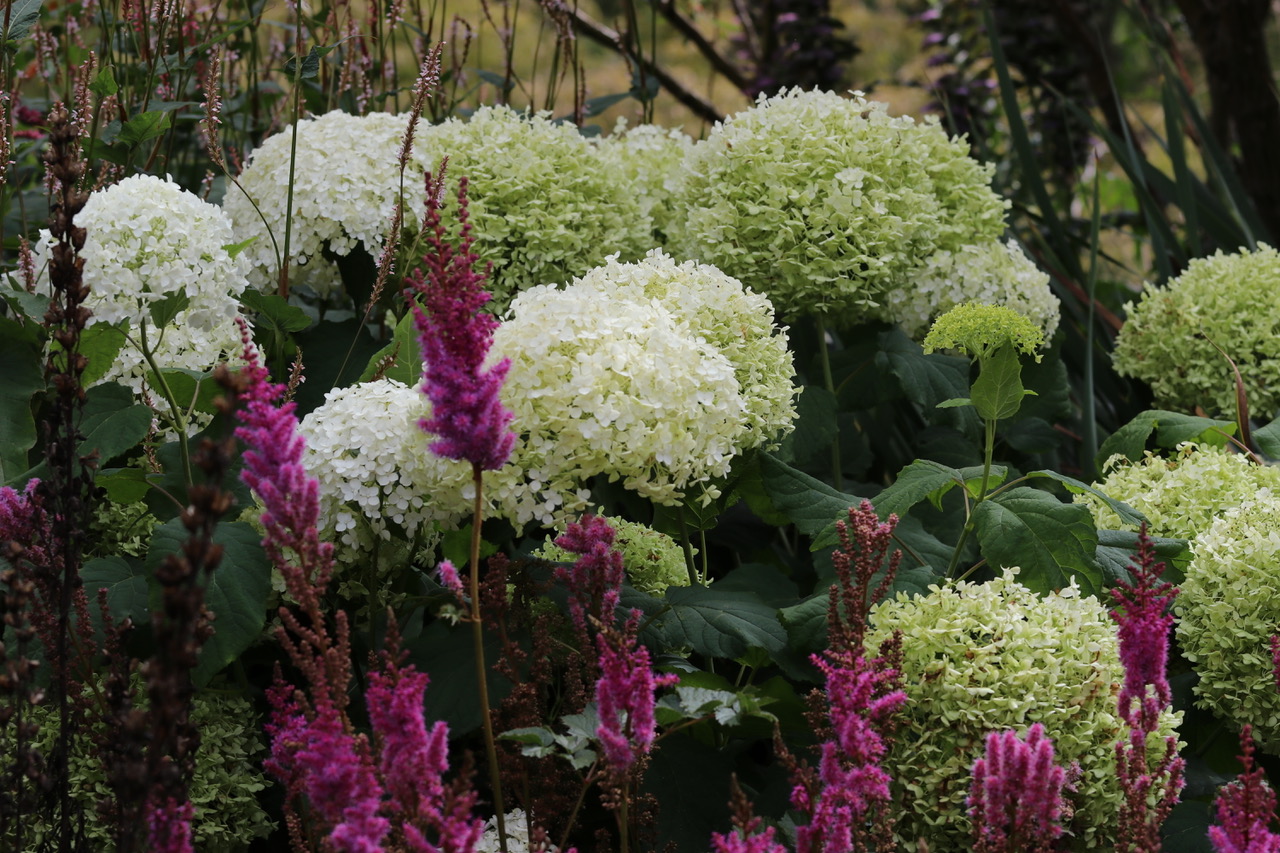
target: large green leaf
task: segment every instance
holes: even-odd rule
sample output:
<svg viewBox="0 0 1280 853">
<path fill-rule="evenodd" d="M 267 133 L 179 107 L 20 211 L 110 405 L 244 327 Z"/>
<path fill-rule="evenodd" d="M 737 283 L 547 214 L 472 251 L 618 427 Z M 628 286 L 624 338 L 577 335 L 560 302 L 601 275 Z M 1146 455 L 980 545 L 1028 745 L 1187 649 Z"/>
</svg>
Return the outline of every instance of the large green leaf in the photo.
<svg viewBox="0 0 1280 853">
<path fill-rule="evenodd" d="M 768 652 L 780 651 L 787 644 L 786 632 L 778 622 L 777 611 L 751 592 L 720 591 L 712 587 L 668 588 L 666 598 L 669 608 L 658 617 L 661 631 L 668 646 L 688 646 L 701 654 L 730 659 L 739 657 L 751 647 L 763 648 Z"/>
<path fill-rule="evenodd" d="M 1146 517 L 1128 504 L 1110 497 L 1092 486 L 1076 479 L 1051 470 L 1040 470 L 1031 472 L 1025 476 L 1029 479 L 1051 479 L 1063 484 L 1070 492 L 1077 494 L 1091 494 L 1104 502 L 1127 524 L 1139 526 L 1147 521 Z"/>
<path fill-rule="evenodd" d="M 1018 412 L 1026 392 L 1021 380 L 1021 363 L 1015 350 L 1011 347 L 1003 347 L 991 356 L 983 360 L 981 370 L 971 389 L 972 403 L 979 416 L 988 421 L 998 421 L 1013 417 Z"/>
<path fill-rule="evenodd" d="M 836 397 L 825 388 L 809 384 L 797 399 L 797 416 L 794 432 L 788 436 L 788 444 L 797 463 L 802 465 L 828 450 L 838 434 Z"/>
<path fill-rule="evenodd" d="M 1084 506 L 1063 503 L 1049 493 L 1026 487 L 1019 487 L 1000 493 L 978 505 L 973 512 L 974 529 L 983 555 L 995 569 L 1020 566 L 1019 582 L 1039 593 L 1065 588 L 1074 577 L 1084 594 L 1100 594 L 1102 587 L 1102 572 L 1095 561 L 1098 539 L 1091 513 Z"/>
<path fill-rule="evenodd" d="M 12 41 L 25 37 L 38 20 L 43 0 L 13 0 L 9 13 L 9 22 L 8 39 Z"/>
<path fill-rule="evenodd" d="M 1119 429 L 1104 441 L 1099 451 L 1096 461 L 1099 468 L 1113 455 L 1119 454 L 1133 461 L 1141 460 L 1148 443 L 1154 433 L 1156 445 L 1163 448 L 1172 448 L 1181 442 L 1194 441 L 1223 446 L 1236 430 L 1236 424 L 1230 421 L 1218 420 L 1162 410 L 1149 410 L 1141 413 Z"/>
<path fill-rule="evenodd" d="M 1280 460 L 1280 418 L 1252 431 L 1252 437 L 1258 448 L 1263 454 L 1274 460 Z"/>
<path fill-rule="evenodd" d="M 427 673 L 431 680 L 424 697 L 424 713 L 428 721 L 442 720 L 447 723 L 453 736 L 463 735 L 480 727 L 482 719 L 478 701 L 478 689 L 472 633 L 469 625 L 450 626 L 436 620 L 426 627 L 418 637 L 404 644 L 410 660 L 419 670 Z M 511 683 L 489 666 L 486 671 L 490 702 L 496 705 L 510 692 Z M 490 631 L 485 634 L 485 657 L 490 664 L 498 658 L 499 643 Z"/>
<path fill-rule="evenodd" d="M 952 468 L 930 460 L 917 459 L 900 471 L 893 483 L 878 494 L 872 502 L 881 518 L 886 518 L 891 514 L 905 517 L 910 509 L 927 498 L 935 506 L 940 507 L 942 498 L 953 486 L 962 485 L 975 494 L 979 490 L 983 473 L 983 466 L 971 466 L 961 469 Z M 988 490 L 1002 482 L 1007 474 L 1004 466 L 992 465 L 990 472 Z"/>
<path fill-rule="evenodd" d="M 422 382 L 423 364 L 414 316 L 411 311 L 401 319 L 394 331 L 392 341 L 372 355 L 360 376 L 360 382 L 369 381 L 376 373 L 383 362 L 394 356 L 394 360 L 388 368 L 383 371 L 383 376 L 410 386 L 416 386 Z"/>
<path fill-rule="evenodd" d="M 35 444 L 38 436 L 31 401 L 36 394 L 44 389 L 42 360 L 37 349 L 26 343 L 7 336 L 0 336 L 0 364 L 4 365 L 0 373 L 0 483 L 9 482 L 29 468 L 28 453 Z"/>
<path fill-rule="evenodd" d="M 297 414 L 300 419 L 323 403 L 324 395 L 331 389 L 349 386 L 357 382 L 364 367 L 379 347 L 356 317 L 339 322 L 325 321 L 295 335 L 294 341 L 302 349 L 307 379 L 298 389 L 295 399 L 297 403 Z"/>
<path fill-rule="evenodd" d="M 260 543 L 261 536 L 251 525 L 241 522 L 222 522 L 215 527 L 214 542 L 224 548 L 221 561 L 204 582 L 206 607 L 213 613 L 214 634 L 202 647 L 198 663 L 191 676 L 197 687 L 204 687 L 214 675 L 237 658 L 252 643 L 261 636 L 265 622 L 267 600 L 271 590 L 271 565 Z M 145 563 L 147 569 L 152 575 L 167 555 L 178 554 L 189 535 L 179 519 L 173 519 L 155 529 Z"/>
<path fill-rule="evenodd" d="M 84 456 L 97 451 L 99 464 L 103 465 L 139 444 L 146 436 L 150 429 L 152 413 L 149 407 L 136 403 L 132 390 L 113 382 L 88 389 L 80 430 L 86 436 L 79 446 L 78 454 Z M 19 477 L 24 481 L 30 477 L 47 477 L 47 464 L 42 462 Z"/>
<path fill-rule="evenodd" d="M 1131 531 L 1104 530 L 1097 530 L 1098 542 L 1096 559 L 1103 572 L 1105 584 L 1109 587 L 1120 581 L 1132 581 L 1130 569 L 1132 557 L 1138 550 L 1138 534 Z M 1148 537 L 1159 560 L 1166 562 L 1167 570 L 1162 579 L 1176 584 L 1182 580 L 1184 567 L 1191 557 L 1187 540 L 1170 538 Z"/>
<path fill-rule="evenodd" d="M 266 327 L 281 335 L 305 330 L 310 327 L 312 320 L 302 309 L 289 303 L 276 294 L 249 288 L 239 296 L 240 303 L 255 313 L 254 324 L 256 328 Z"/>
<path fill-rule="evenodd" d="M 842 492 L 823 482 L 785 464 L 767 453 L 761 453 L 759 459 L 761 480 L 768 498 L 779 512 L 783 513 L 803 534 L 814 535 L 844 516 L 850 507 L 859 505 L 863 498 Z"/>
<path fill-rule="evenodd" d="M 879 335 L 880 351 L 876 357 L 877 366 L 897 379 L 907 397 L 927 412 L 945 400 L 967 396 L 969 391 L 970 362 L 966 359 L 934 353 L 925 354 L 922 348 L 898 328 Z"/>
<path fill-rule="evenodd" d="M 132 619 L 135 625 L 145 625 L 150 623 L 150 607 L 148 581 L 148 573 L 140 563 L 130 561 L 118 556 L 92 559 L 86 562 L 81 571 L 81 575 L 87 595 L 92 603 L 91 615 L 96 625 L 100 625 L 100 609 L 96 606 L 98 590 L 107 590 L 107 603 L 113 622 L 118 624 L 126 618 Z"/>
<path fill-rule="evenodd" d="M 79 352 L 87 358 L 87 366 L 80 380 L 86 387 L 91 385 L 107 374 L 115 363 L 120 352 L 127 342 L 125 325 L 99 323 L 88 327 L 81 333 Z"/>
</svg>

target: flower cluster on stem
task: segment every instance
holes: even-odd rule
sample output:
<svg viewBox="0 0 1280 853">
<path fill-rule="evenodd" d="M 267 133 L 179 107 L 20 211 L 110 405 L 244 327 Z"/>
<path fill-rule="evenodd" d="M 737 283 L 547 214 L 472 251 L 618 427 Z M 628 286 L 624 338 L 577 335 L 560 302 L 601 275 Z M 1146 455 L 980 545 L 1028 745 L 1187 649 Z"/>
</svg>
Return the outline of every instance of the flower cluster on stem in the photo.
<svg viewBox="0 0 1280 853">
<path fill-rule="evenodd" d="M 971 789 L 968 801 L 970 818 L 973 822 L 976 853 L 1014 853 L 1025 850 L 1031 853 L 1049 853 L 1055 840 L 1062 835 L 1062 792 L 1066 779 L 1066 770 L 1054 763 L 1054 748 L 1041 723 L 1030 726 L 1024 742 L 1014 731 L 992 732 L 987 737 L 984 756 L 974 762 Z"/>
<path fill-rule="evenodd" d="M 1118 625 L 1119 653 L 1126 675 L 1119 695 L 1119 713 L 1128 728 L 1128 737 L 1116 743 L 1116 771 L 1126 799 L 1120 810 L 1118 851 L 1125 853 L 1157 853 L 1161 849 L 1160 828 L 1180 796 L 1184 761 L 1178 754 L 1176 736 L 1167 737 L 1163 756 L 1151 767 L 1147 746 L 1149 735 L 1158 730 L 1160 714 L 1171 704 L 1171 693 L 1166 674 L 1169 630 L 1175 618 L 1167 611 L 1178 590 L 1159 579 L 1166 565 L 1155 560 L 1154 548 L 1144 526 L 1139 534 L 1139 547 L 1132 566 L 1133 583 L 1122 582 L 1111 592 L 1118 606 L 1111 614 Z"/>
<path fill-rule="evenodd" d="M 1209 828 L 1209 838 L 1216 853 L 1280 853 L 1280 835 L 1270 832 L 1270 826 L 1275 819 L 1276 796 L 1265 780 L 1265 771 L 1254 763 L 1255 748 L 1250 726 L 1245 725 L 1240 736 L 1243 755 L 1239 757 L 1245 771 L 1234 782 L 1221 788 L 1215 802 L 1218 824 Z"/>
</svg>

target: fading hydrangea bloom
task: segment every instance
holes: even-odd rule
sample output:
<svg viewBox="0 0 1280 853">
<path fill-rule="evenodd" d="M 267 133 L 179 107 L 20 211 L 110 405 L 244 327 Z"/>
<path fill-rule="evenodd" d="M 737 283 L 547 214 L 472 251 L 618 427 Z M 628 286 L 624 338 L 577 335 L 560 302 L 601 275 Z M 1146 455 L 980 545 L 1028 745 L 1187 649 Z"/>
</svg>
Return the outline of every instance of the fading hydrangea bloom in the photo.
<svg viewBox="0 0 1280 853">
<path fill-rule="evenodd" d="M 338 256 L 347 256 L 358 247 L 378 258 L 400 188 L 399 150 L 409 116 L 376 112 L 361 117 L 338 111 L 298 122 L 290 247 L 291 283 L 310 286 L 323 297 L 342 288 L 337 265 L 323 257 L 324 248 Z M 294 130 L 290 128 L 265 140 L 254 152 L 238 180 L 244 189 L 229 185 L 223 205 L 235 226 L 236 241 L 257 237 L 242 253 L 252 262 L 251 281 L 258 289 L 273 290 L 278 276 L 276 249 L 267 233 L 273 234 L 283 252 Z M 425 206 L 421 191 L 422 167 L 405 174 L 406 222 L 416 222 Z"/>
<path fill-rule="evenodd" d="M 1253 411 L 1268 419 L 1280 405 L 1280 336 L 1275 333 L 1280 320 L 1280 251 L 1261 243 L 1255 251 L 1242 251 L 1192 260 L 1183 273 L 1159 287 L 1148 283 L 1139 302 L 1125 304 L 1127 319 L 1117 339 L 1112 358 L 1117 372 L 1149 383 L 1161 407 L 1189 410 L 1200 405 L 1212 414 L 1235 414 L 1236 399 L 1231 366 L 1212 344 L 1220 346 L 1238 366 Z"/>
<path fill-rule="evenodd" d="M 514 453 L 537 491 L 544 488 L 563 496 L 562 506 L 542 505 L 539 516 L 544 522 L 578 512 L 583 506 L 573 499 L 588 478 L 602 474 L 659 503 L 676 504 L 695 486 L 727 473 L 746 433 L 748 407 L 730 359 L 710 342 L 696 336 L 657 300 L 644 302 L 604 297 L 592 288 L 573 286 L 564 289 L 542 286 L 519 295 L 512 307 L 512 317 L 494 333 L 494 357 L 511 357 L 512 364 L 502 394 L 515 415 L 514 426 L 522 435 Z"/>
<path fill-rule="evenodd" d="M 1270 638 L 1280 623 L 1280 596 L 1275 579 L 1280 573 L 1280 494 L 1266 493 L 1224 512 L 1191 542 L 1192 557 L 1173 608 L 1178 619 L 1175 630 L 1182 651 L 1200 677 L 1195 689 L 1198 706 L 1207 708 L 1236 725 L 1252 724 L 1255 738 L 1266 752 L 1280 753 L 1280 694 L 1276 688 Z"/>
<path fill-rule="evenodd" d="M 755 106 L 719 124 L 687 155 L 677 207 L 679 221 L 672 236 L 678 254 L 709 262 L 771 298 L 786 319 L 814 313 L 834 313 L 850 321 L 872 317 L 885 292 L 905 285 L 911 272 L 935 252 L 998 239 L 1003 231 L 1007 203 L 989 188 L 993 168 L 970 158 L 967 142 L 949 138 L 934 117 L 919 123 L 909 117 L 891 117 L 884 103 L 832 93 L 794 89 L 770 98 L 762 95 Z"/>
<path fill-rule="evenodd" d="M 1148 531 L 1155 536 L 1191 539 L 1204 532 L 1220 514 L 1251 499 L 1280 492 L 1280 467 L 1255 464 L 1245 455 L 1212 445 L 1183 442 L 1168 457 L 1147 452 L 1141 461 L 1133 462 L 1118 454 L 1105 463 L 1103 481 L 1093 484 L 1099 491 L 1136 509 L 1148 519 Z M 1136 526 L 1125 523 L 1111 508 L 1098 498 L 1086 493 L 1073 496 L 1073 501 L 1089 506 L 1098 527 L 1104 529 L 1137 530 Z"/>
<path fill-rule="evenodd" d="M 680 128 L 672 129 L 650 124 L 628 128 L 626 118 L 619 118 L 611 135 L 596 138 L 599 154 L 607 169 L 615 170 L 629 178 L 643 213 L 651 218 L 655 237 L 660 243 L 678 227 L 673 201 L 679 192 L 682 175 L 680 164 L 694 144 L 694 140 Z"/>
<path fill-rule="evenodd" d="M 430 409 L 416 389 L 393 380 L 385 379 L 329 391 L 324 404 L 303 418 L 299 428 L 307 443 L 304 467 L 320 482 L 321 530 L 335 540 L 335 558 L 348 563 L 367 558 L 375 538 L 390 540 L 393 525 L 411 537 L 434 522 L 451 524 L 470 513 L 471 469 L 468 463 L 440 458 L 427 449 L 431 439 L 417 427 L 417 422 Z"/>
<path fill-rule="evenodd" d="M 161 368 L 178 368 L 204 372 L 240 347 L 237 297 L 247 287 L 248 264 L 241 254 L 234 257 L 228 249 L 236 240 L 230 223 L 218 207 L 207 203 L 170 180 L 139 174 L 91 194 L 75 223 L 86 229 L 83 278 L 91 293 L 85 305 L 93 312 L 88 325 L 128 323 L 129 337 L 116 359 L 98 382 L 121 382 L 141 394 L 148 368 L 137 337 L 145 322 L 147 344 Z M 181 293 L 188 303 L 161 332 L 150 317 L 150 305 Z M 52 243 L 49 231 L 44 231 L 36 248 L 37 260 L 43 267 Z"/>
<path fill-rule="evenodd" d="M 903 688 L 909 696 L 902 731 L 928 733 L 925 737 L 900 736 L 883 763 L 897 785 L 911 790 L 911 804 L 900 813 L 896 831 L 902 840 L 925 837 L 935 853 L 957 853 L 973 849 L 966 809 L 965 779 L 991 730 L 1022 729 L 1036 721 L 1053 734 L 1057 761 L 1065 767 L 1077 761 L 1082 769 L 1077 791 L 1067 795 L 1075 814 L 1068 827 L 1078 848 L 1110 847 L 1114 842 L 1123 795 L 1115 772 L 1115 744 L 1125 731 L 1115 698 L 1125 677 L 1112 620 L 1106 608 L 1095 598 L 1081 595 L 1075 585 L 1042 597 L 1018 583 L 1013 569 L 987 583 L 960 582 L 930 587 L 929 595 L 914 597 L 904 593 L 873 608 L 866 646 L 874 649 L 896 629 L 911 640 L 903 645 Z M 1174 733 L 1182 715 L 1165 711 L 1149 750 L 1153 767 L 1164 750 L 1164 737 Z"/>
<path fill-rule="evenodd" d="M 928 257 L 920 267 L 909 273 L 903 286 L 891 289 L 885 295 L 885 313 L 891 321 L 900 325 L 909 336 L 921 340 L 932 322 L 955 306 L 968 302 L 1009 307 L 1041 326 L 1046 340 L 1051 340 L 1060 320 L 1060 304 L 1049 285 L 1049 276 L 1038 268 L 1015 242 L 994 240 L 957 249 L 939 251 Z"/>
<path fill-rule="evenodd" d="M 571 124 L 553 122 L 549 113 L 526 114 L 504 106 L 482 106 L 466 120 L 451 119 L 422 131 L 414 156 L 429 167 L 446 155 L 449 159 L 449 176 L 469 178 L 470 220 L 475 239 L 474 251 L 493 266 L 490 275 L 491 311 L 502 312 L 518 292 L 537 285 L 563 283 L 584 273 L 615 252 L 634 259 L 651 246 L 652 219 L 642 211 L 640 198 L 627 175 L 603 161 L 597 148 Z"/>
</svg>

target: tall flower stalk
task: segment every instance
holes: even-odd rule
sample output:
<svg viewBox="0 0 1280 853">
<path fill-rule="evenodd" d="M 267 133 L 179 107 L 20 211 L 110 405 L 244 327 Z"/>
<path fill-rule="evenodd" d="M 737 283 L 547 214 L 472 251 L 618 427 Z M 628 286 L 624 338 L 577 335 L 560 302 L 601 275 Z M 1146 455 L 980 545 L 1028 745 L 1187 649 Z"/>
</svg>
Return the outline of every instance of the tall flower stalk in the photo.
<svg viewBox="0 0 1280 853">
<path fill-rule="evenodd" d="M 1013 730 L 988 734 L 984 756 L 975 761 L 968 805 L 974 829 L 975 853 L 1017 853 L 1024 850 L 1033 853 L 1049 853 L 1053 848 L 1053 842 L 1062 835 L 1062 792 L 1066 779 L 1066 771 L 1054 763 L 1054 748 L 1041 723 L 1030 726 L 1024 742 Z"/>
<path fill-rule="evenodd" d="M 406 278 L 406 295 L 412 307 L 425 366 L 422 390 L 432 404 L 432 415 L 419 423 L 423 430 L 438 437 L 429 447 L 437 456 L 470 462 L 474 489 L 470 555 L 470 618 L 486 752 L 501 850 L 508 851 L 504 804 L 487 684 L 479 578 L 481 524 L 483 519 L 483 471 L 500 469 L 508 460 L 516 438 L 509 425 L 513 416 L 500 401 L 499 393 L 511 364 L 507 358 L 487 368 L 485 364 L 498 321 L 481 310 L 491 296 L 482 288 L 488 273 L 475 270 L 480 259 L 472 250 L 474 239 L 468 216 L 467 177 L 460 178 L 457 198 L 460 233 L 456 247 L 449 239 L 441 215 L 446 164 L 442 163 L 437 173 L 425 175 L 426 212 L 422 229 L 427 247 L 420 268 Z"/>
<path fill-rule="evenodd" d="M 1169 630 L 1175 617 L 1167 609 L 1179 590 L 1158 580 L 1166 565 L 1155 560 L 1154 549 L 1144 526 L 1139 535 L 1139 547 L 1132 566 L 1133 583 L 1122 582 L 1111 592 L 1118 606 L 1111 614 L 1119 626 L 1119 653 L 1126 674 L 1119 698 L 1119 714 L 1128 727 L 1128 739 L 1116 742 L 1116 769 L 1125 798 L 1119 814 L 1119 841 L 1116 849 L 1122 853 L 1157 853 L 1161 848 L 1160 827 L 1178 800 L 1182 788 L 1184 760 L 1178 755 L 1176 736 L 1166 738 L 1164 753 L 1152 767 L 1146 747 L 1151 734 L 1158 730 L 1161 713 L 1171 704 L 1171 692 L 1166 673 Z"/>
</svg>

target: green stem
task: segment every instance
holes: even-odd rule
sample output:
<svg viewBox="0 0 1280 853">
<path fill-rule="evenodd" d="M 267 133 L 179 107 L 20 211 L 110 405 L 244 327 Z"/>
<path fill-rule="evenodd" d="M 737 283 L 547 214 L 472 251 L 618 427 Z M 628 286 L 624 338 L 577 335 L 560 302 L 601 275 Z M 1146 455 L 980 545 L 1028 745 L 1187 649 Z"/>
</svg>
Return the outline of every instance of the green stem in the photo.
<svg viewBox="0 0 1280 853">
<path fill-rule="evenodd" d="M 181 449 L 181 460 L 185 482 L 188 487 L 194 485 L 194 479 L 190 456 L 189 440 L 187 434 L 187 422 L 183 410 L 178 404 L 176 398 L 159 367 L 147 342 L 145 317 L 139 327 L 139 347 L 156 380 L 160 392 L 170 407 L 171 417 Z"/>
<path fill-rule="evenodd" d="M 482 469 L 478 463 L 472 463 L 474 494 L 470 562 L 471 619 L 476 672 L 486 750 L 501 853 L 507 853 L 507 835 L 505 827 L 505 811 L 502 793 L 501 781 L 487 686 L 487 667 L 485 662 L 482 618 L 479 587 L 479 571 L 482 510 Z"/>
<path fill-rule="evenodd" d="M 955 573 L 961 554 L 974 525 L 974 514 L 978 506 L 987 498 L 989 481 L 994 447 L 996 420 L 984 420 L 985 443 L 984 456 L 984 467 L 980 492 L 969 514 L 953 552 L 946 574 L 948 578 L 955 577 Z"/>
<path fill-rule="evenodd" d="M 829 350 L 825 325 L 821 315 L 815 315 L 816 324 L 819 341 L 819 351 L 825 389 L 831 394 L 834 403 L 836 394 L 830 362 Z M 837 426 L 831 448 L 833 484 L 837 490 L 843 491 L 842 465 L 837 413 Z"/>
<path fill-rule="evenodd" d="M 680 528 L 682 544 L 691 586 L 701 585 L 699 579 L 685 515 L 683 504 L 677 504 L 677 517 Z"/>
</svg>

